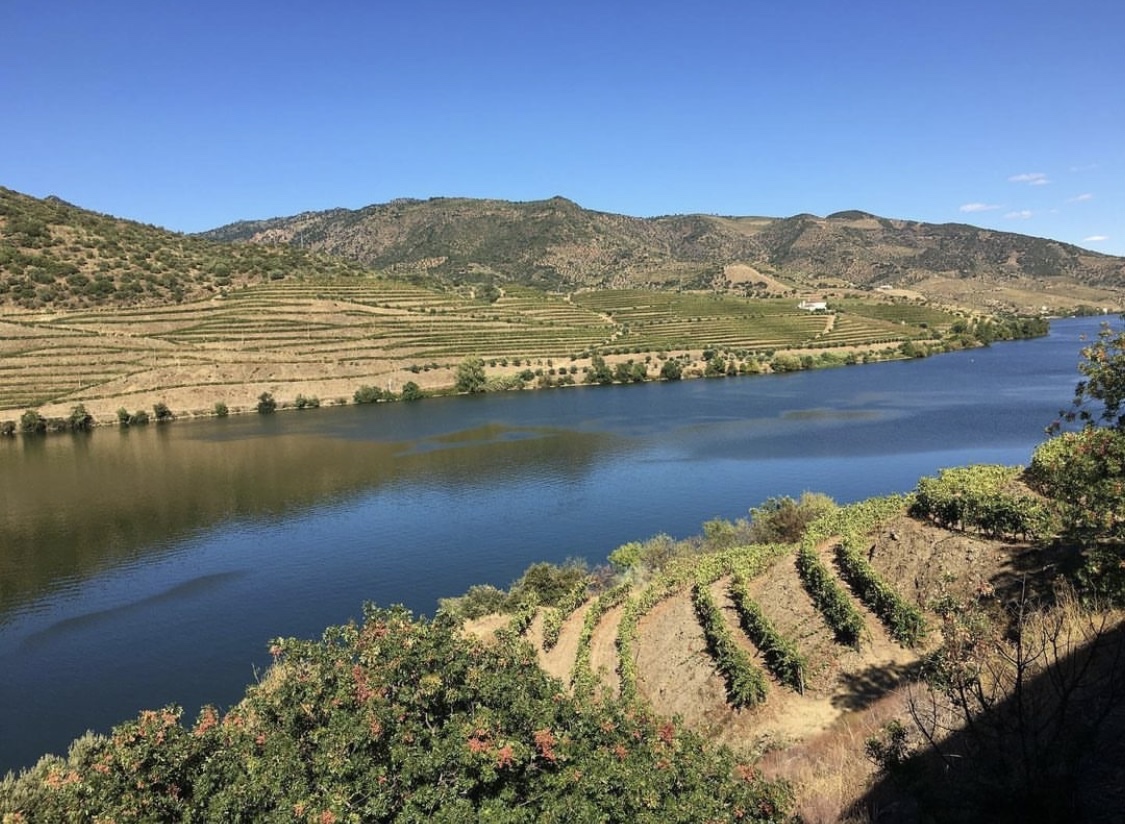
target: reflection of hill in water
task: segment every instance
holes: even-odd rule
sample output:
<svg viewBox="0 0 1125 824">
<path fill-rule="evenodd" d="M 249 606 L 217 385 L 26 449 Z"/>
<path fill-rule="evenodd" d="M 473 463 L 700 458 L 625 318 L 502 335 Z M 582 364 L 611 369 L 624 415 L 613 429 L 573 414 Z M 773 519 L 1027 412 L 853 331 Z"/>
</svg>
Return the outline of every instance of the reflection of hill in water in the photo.
<svg viewBox="0 0 1125 824">
<path fill-rule="evenodd" d="M 227 520 L 275 517 L 364 492 L 422 484 L 441 487 L 515 482 L 528 473 L 584 474 L 609 446 L 606 436 L 542 428 L 514 428 L 492 425 L 410 441 L 386 442 L 308 434 L 206 439 L 195 438 L 194 423 L 130 432 L 101 431 L 78 437 L 17 438 L 0 444 L 0 500 L 4 500 L 4 516 L 0 526 L 0 615 L 41 595 L 63 580 L 80 579 L 117 564 L 160 551 L 183 537 Z"/>
</svg>

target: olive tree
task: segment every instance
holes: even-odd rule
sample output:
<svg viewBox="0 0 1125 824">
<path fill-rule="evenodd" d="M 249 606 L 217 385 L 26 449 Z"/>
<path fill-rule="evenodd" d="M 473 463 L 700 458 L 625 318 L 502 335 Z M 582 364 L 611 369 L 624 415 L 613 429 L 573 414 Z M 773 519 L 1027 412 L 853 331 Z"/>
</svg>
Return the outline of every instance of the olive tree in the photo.
<svg viewBox="0 0 1125 824">
<path fill-rule="evenodd" d="M 455 387 L 458 392 L 470 394 L 484 392 L 487 381 L 485 373 L 485 365 L 482 358 L 468 358 L 457 366 L 455 377 Z"/>
</svg>

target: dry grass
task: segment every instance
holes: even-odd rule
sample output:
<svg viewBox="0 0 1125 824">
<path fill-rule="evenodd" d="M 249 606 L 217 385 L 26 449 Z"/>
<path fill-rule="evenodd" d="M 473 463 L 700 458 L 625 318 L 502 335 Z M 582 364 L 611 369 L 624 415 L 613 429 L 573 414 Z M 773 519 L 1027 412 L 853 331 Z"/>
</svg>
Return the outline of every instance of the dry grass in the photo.
<svg viewBox="0 0 1125 824">
<path fill-rule="evenodd" d="M 844 821 L 864 822 L 870 819 L 854 812 L 852 808 L 863 797 L 877 774 L 877 768 L 864 754 L 865 742 L 892 719 L 906 719 L 908 704 L 908 687 L 903 686 L 889 693 L 861 711 L 845 714 L 827 731 L 791 745 L 772 749 L 761 759 L 759 766 L 767 777 L 789 780 L 796 787 L 798 800 L 797 813 L 809 824 Z"/>
</svg>

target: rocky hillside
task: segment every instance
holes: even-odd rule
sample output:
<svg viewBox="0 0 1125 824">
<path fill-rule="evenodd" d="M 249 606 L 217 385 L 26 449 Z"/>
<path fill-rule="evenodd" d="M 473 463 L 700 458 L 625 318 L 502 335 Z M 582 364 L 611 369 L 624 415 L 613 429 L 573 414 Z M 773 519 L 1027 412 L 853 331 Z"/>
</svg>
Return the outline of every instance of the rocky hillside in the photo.
<svg viewBox="0 0 1125 824">
<path fill-rule="evenodd" d="M 214 240 L 293 245 L 338 255 L 379 268 L 433 273 L 451 281 L 509 281 L 545 287 L 634 287 L 729 288 L 748 293 L 767 288 L 775 277 L 800 290 L 849 286 L 909 288 L 927 295 L 950 297 L 992 291 L 980 304 L 1018 303 L 1004 291 L 1048 292 L 1069 287 L 1073 299 L 1083 299 L 1074 286 L 1116 290 L 1125 285 L 1125 260 L 1055 241 L 957 224 L 933 224 L 883 218 L 859 211 L 840 212 L 823 218 L 806 214 L 783 219 L 684 215 L 642 219 L 587 210 L 559 196 L 549 200 L 523 203 L 462 199 L 398 200 L 353 211 L 342 209 L 232 224 L 203 235 Z M 731 267 L 740 265 L 753 271 L 732 278 Z M 972 289 L 952 287 L 950 281 L 973 285 Z"/>
</svg>

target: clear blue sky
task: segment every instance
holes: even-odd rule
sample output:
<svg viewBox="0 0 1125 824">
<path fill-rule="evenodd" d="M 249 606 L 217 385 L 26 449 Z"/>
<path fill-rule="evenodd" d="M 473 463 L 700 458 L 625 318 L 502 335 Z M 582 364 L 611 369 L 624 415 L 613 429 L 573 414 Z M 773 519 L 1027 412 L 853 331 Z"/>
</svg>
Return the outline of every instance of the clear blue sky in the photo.
<svg viewBox="0 0 1125 824">
<path fill-rule="evenodd" d="M 1125 255 L 1125 2 L 1116 0 L 950 0 L 945 2 L 704 0 L 698 2 L 419 0 L 244 0 L 175 2 L 147 0 L 3 0 L 0 4 L 0 112 L 0 184 L 38 197 L 54 194 L 85 207 L 190 233 L 244 218 L 261 218 L 339 206 L 355 208 L 400 197 L 464 196 L 527 200 L 563 195 L 589 208 L 641 216 L 690 212 L 782 216 L 853 209 L 934 222 L 957 221 L 1058 239 Z"/>
</svg>

